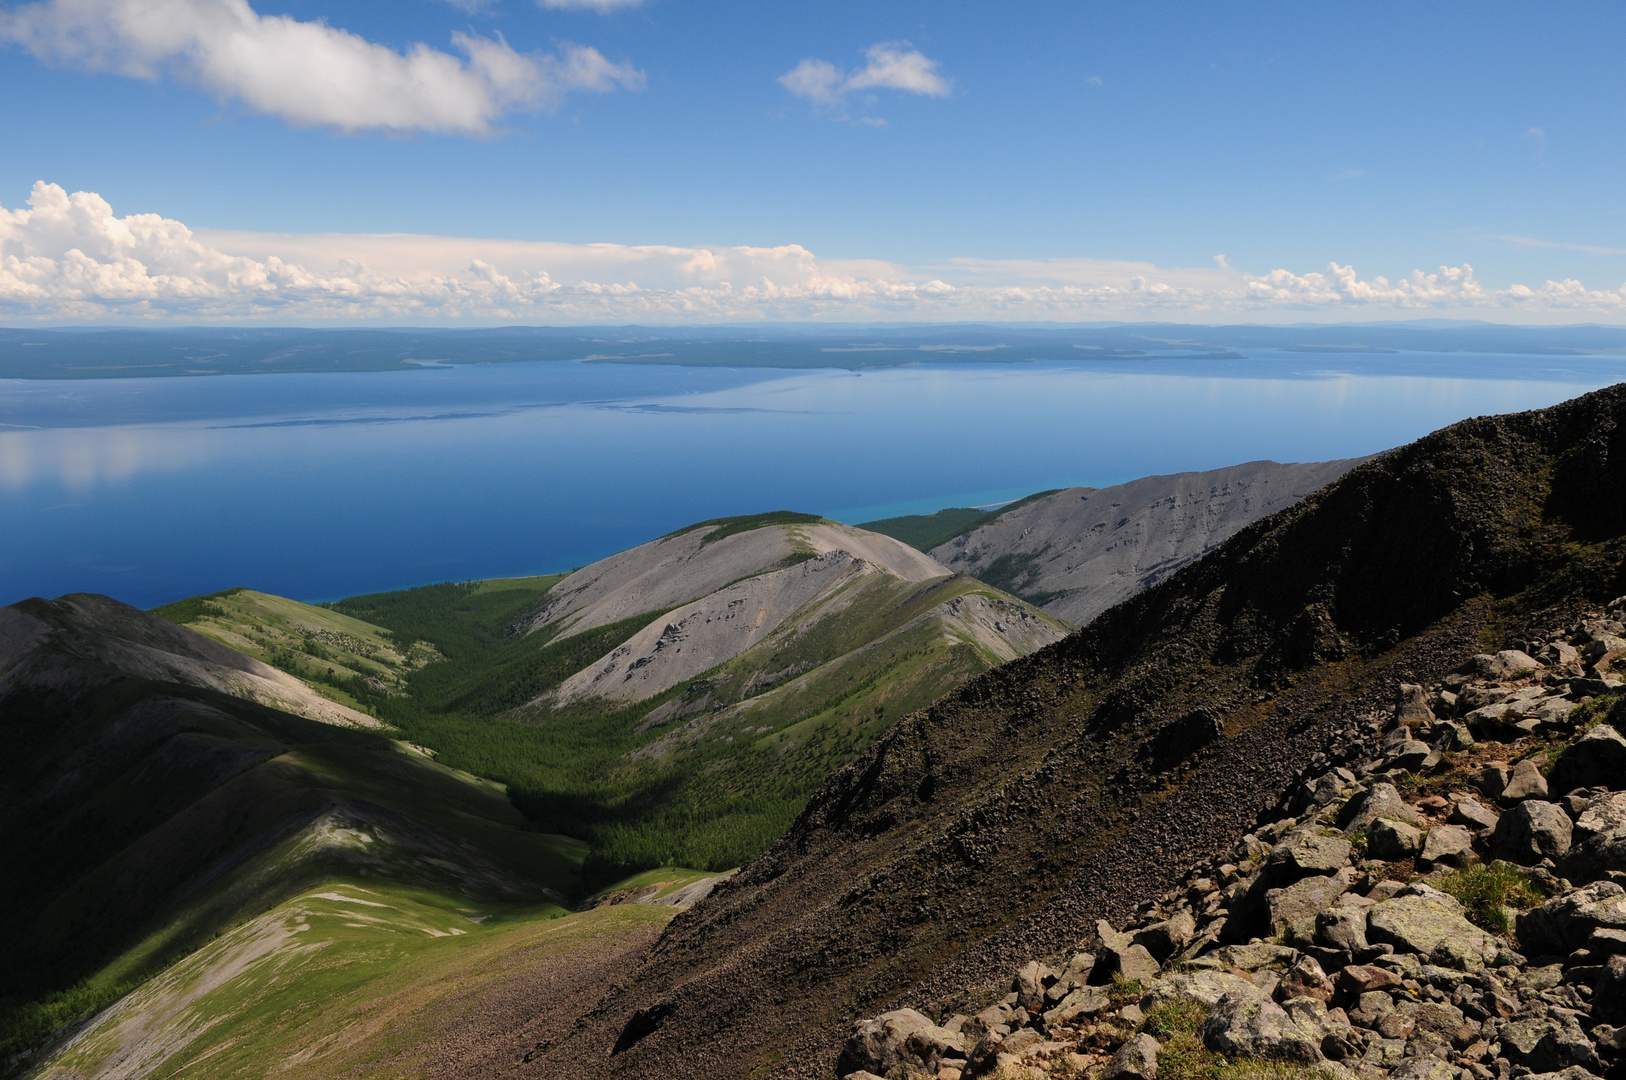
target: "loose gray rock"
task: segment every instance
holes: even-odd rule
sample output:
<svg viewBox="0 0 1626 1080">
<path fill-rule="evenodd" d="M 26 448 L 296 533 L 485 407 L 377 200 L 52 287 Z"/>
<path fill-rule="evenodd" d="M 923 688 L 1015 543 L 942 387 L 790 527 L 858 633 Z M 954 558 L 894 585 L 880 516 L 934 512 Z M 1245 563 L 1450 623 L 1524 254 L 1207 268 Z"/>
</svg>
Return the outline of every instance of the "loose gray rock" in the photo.
<svg viewBox="0 0 1626 1080">
<path fill-rule="evenodd" d="M 1012 991 L 1018 995 L 1018 1003 L 1032 1014 L 1043 1011 L 1044 998 L 1046 989 L 1046 980 L 1052 978 L 1054 974 L 1050 968 L 1035 961 L 1031 961 L 1019 971 L 1012 984 Z"/>
<path fill-rule="evenodd" d="M 1508 680 L 1521 678 L 1534 672 L 1541 667 L 1540 663 L 1520 650 L 1502 650 L 1492 656 L 1482 654 L 1474 657 L 1470 662 L 1475 672 L 1482 678 L 1493 680 Z"/>
<path fill-rule="evenodd" d="M 1461 865 L 1472 852 L 1473 837 L 1469 830 L 1459 825 L 1436 826 L 1429 831 L 1420 856 L 1420 862 L 1429 866 L 1439 863 L 1450 865 Z"/>
<path fill-rule="evenodd" d="M 1423 768 L 1434 751 L 1428 744 L 1414 739 L 1409 739 L 1397 744 L 1390 752 L 1388 760 L 1389 767 L 1411 771 L 1415 771 Z"/>
<path fill-rule="evenodd" d="M 1527 799 L 1547 799 L 1549 788 L 1546 778 L 1541 774 L 1538 764 L 1535 760 L 1527 758 L 1514 765 L 1510 778 L 1500 795 L 1501 800 L 1506 803 L 1518 802 Z"/>
<path fill-rule="evenodd" d="M 1398 950 L 1433 959 L 1442 945 L 1446 946 L 1443 965 L 1467 970 L 1494 961 L 1500 947 L 1494 939 L 1465 918 L 1457 901 L 1426 887 L 1411 886 L 1400 895 L 1375 905 L 1367 915 L 1367 938 L 1374 944 L 1391 944 Z"/>
<path fill-rule="evenodd" d="M 1471 797 L 1465 797 L 1457 802 L 1448 819 L 1449 823 L 1466 827 L 1477 832 L 1483 829 L 1494 829 L 1499 819 L 1499 815 L 1493 811 L 1488 809 Z"/>
<path fill-rule="evenodd" d="M 1550 900 L 1520 915 L 1516 927 L 1520 947 L 1528 955 L 1565 955 L 1583 946 L 1597 930 L 1626 930 L 1626 889 L 1612 881 L 1599 881 Z"/>
<path fill-rule="evenodd" d="M 1349 841 L 1342 836 L 1327 836 L 1315 831 L 1301 830 L 1289 834 L 1270 854 L 1261 868 L 1263 878 L 1270 880 L 1273 886 L 1288 884 L 1308 875 L 1333 873 L 1348 862 L 1352 849 Z"/>
<path fill-rule="evenodd" d="M 1565 792 L 1584 787 L 1626 788 L 1626 738 L 1609 724 L 1600 724 L 1585 732 L 1565 750 L 1552 770 L 1549 780 L 1551 790 Z"/>
<path fill-rule="evenodd" d="M 1556 804 L 1532 799 L 1522 802 L 1502 815 L 1491 838 L 1490 847 L 1496 857 L 1527 866 L 1536 864 L 1544 858 L 1561 859 L 1570 849 L 1573 827 L 1567 814 Z"/>
<path fill-rule="evenodd" d="M 938 1027 L 926 1016 L 913 1009 L 899 1009 L 871 1019 L 857 1022 L 838 1063 L 838 1071 L 844 1075 L 854 1071 L 869 1070 L 885 1074 L 899 1064 L 923 1066 L 927 1064 L 910 1051 L 909 1044 L 912 1037 L 929 1032 L 924 1041 L 929 1044 L 941 1043 L 955 1048 L 963 1056 L 961 1035 Z"/>
<path fill-rule="evenodd" d="M 1414 726 L 1432 723 L 1435 718 L 1432 710 L 1429 706 L 1427 692 L 1421 685 L 1400 683 L 1398 689 L 1395 718 L 1398 723 L 1408 726 Z"/>
<path fill-rule="evenodd" d="M 1387 860 L 1400 860 L 1417 855 L 1423 849 L 1425 836 L 1421 829 L 1405 822 L 1381 817 L 1372 821 L 1367 829 L 1368 849 L 1372 857 Z"/>
<path fill-rule="evenodd" d="M 1560 864 L 1563 876 L 1575 882 L 1590 882 L 1602 877 L 1611 871 L 1626 871 L 1626 791 L 1601 794 L 1589 800 L 1575 822 L 1571 840 L 1571 848 Z"/>
<path fill-rule="evenodd" d="M 1113 955 L 1116 961 L 1114 974 L 1123 979 L 1149 981 L 1157 978 L 1161 967 L 1144 945 L 1132 944 Z"/>
<path fill-rule="evenodd" d="M 1482 793 L 1493 799 L 1499 797 L 1509 782 L 1511 770 L 1504 762 L 1488 762 L 1482 768 L 1477 781 L 1477 786 Z"/>
<path fill-rule="evenodd" d="M 1504 1026 L 1499 1033 L 1504 1055 L 1515 1065 L 1522 1065 L 1538 1072 L 1552 1072 L 1572 1066 L 1587 1066 L 1597 1064 L 1595 1047 L 1572 1019 L 1566 1024 L 1547 1017 L 1532 1017 L 1514 1021 Z"/>
<path fill-rule="evenodd" d="M 1393 784 L 1379 783 L 1349 801 L 1339 816 L 1339 827 L 1348 832 L 1358 832 L 1367 828 L 1372 822 L 1380 817 L 1402 822 L 1421 828 L 1426 824 L 1421 816 L 1402 800 Z"/>
<path fill-rule="evenodd" d="M 1141 945 L 1160 963 L 1165 962 L 1185 945 L 1195 933 L 1196 925 L 1193 915 L 1188 911 L 1182 911 L 1166 920 L 1152 924 L 1133 934 L 1133 943 Z"/>
<path fill-rule="evenodd" d="M 1228 992 L 1218 1002 L 1201 1029 L 1202 1038 L 1210 1049 L 1226 1054 L 1285 1060 L 1309 1064 L 1323 1060 L 1320 1044 L 1325 1034 L 1320 1028 L 1292 1015 L 1258 991 Z"/>
<path fill-rule="evenodd" d="M 1154 1037 L 1143 1033 L 1123 1044 L 1114 1055 L 1098 1080 L 1157 1080 L 1157 1056 L 1160 1046 Z"/>
<path fill-rule="evenodd" d="M 1370 946 L 1366 936 L 1366 910 L 1351 908 L 1334 907 L 1317 913 L 1316 938 L 1327 947 L 1339 950 L 1352 955 L 1365 950 Z"/>
<path fill-rule="evenodd" d="M 1307 877 L 1288 887 L 1267 891 L 1266 899 L 1269 910 L 1272 936 L 1298 946 L 1308 946 L 1314 943 L 1319 913 L 1333 904 L 1353 884 L 1355 872 L 1347 868 L 1334 875 L 1323 877 Z"/>
</svg>

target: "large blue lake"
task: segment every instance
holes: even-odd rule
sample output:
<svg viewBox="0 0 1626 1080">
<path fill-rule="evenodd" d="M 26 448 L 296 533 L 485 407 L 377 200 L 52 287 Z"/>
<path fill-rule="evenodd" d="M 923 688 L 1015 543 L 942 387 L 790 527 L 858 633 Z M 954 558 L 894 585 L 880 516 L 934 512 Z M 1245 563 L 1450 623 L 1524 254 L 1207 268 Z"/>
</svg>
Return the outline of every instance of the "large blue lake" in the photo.
<svg viewBox="0 0 1626 1080">
<path fill-rule="evenodd" d="M 1270 353 L 1252 359 L 927 365 L 853 373 L 547 362 L 373 373 L 86 381 L 0 381 L 0 604 L 31 595 L 98 590 L 142 607 L 239 584 L 312 601 L 431 582 L 566 570 L 701 519 L 776 509 L 805 510 L 852 522 L 955 505 L 986 505 L 1050 487 L 1109 484 L 1147 474 L 1206 469 L 1259 458 L 1299 461 L 1372 454 L 1468 416 L 1541 407 L 1626 378 L 1622 358 L 1393 354 L 1337 357 Z"/>
</svg>

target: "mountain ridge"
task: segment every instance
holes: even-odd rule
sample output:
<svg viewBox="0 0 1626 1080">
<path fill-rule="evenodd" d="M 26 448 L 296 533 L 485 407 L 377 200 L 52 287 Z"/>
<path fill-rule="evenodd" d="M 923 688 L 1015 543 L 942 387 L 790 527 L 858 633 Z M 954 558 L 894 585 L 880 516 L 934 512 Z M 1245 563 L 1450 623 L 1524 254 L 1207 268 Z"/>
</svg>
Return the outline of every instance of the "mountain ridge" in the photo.
<svg viewBox="0 0 1626 1080">
<path fill-rule="evenodd" d="M 1395 683 L 1434 680 L 1464 655 L 1509 641 L 1536 618 L 1548 623 L 1626 590 L 1626 387 L 1616 386 L 1546 410 L 1464 421 L 1367 462 L 1312 497 L 1243 529 L 1210 555 L 1114 608 L 1066 640 L 984 675 L 899 724 L 820 789 L 786 837 L 669 927 L 647 960 L 585 1017 L 579 1030 L 519 1073 L 526 1076 L 827 1076 L 852 1018 L 900 1001 L 901 993 L 954 993 L 1019 959 L 1061 951 L 1090 938 L 1092 924 L 1170 886 L 1187 862 L 1220 852 L 1277 799 L 1302 763 L 1337 746 L 1361 710 L 1392 699 Z"/>
</svg>

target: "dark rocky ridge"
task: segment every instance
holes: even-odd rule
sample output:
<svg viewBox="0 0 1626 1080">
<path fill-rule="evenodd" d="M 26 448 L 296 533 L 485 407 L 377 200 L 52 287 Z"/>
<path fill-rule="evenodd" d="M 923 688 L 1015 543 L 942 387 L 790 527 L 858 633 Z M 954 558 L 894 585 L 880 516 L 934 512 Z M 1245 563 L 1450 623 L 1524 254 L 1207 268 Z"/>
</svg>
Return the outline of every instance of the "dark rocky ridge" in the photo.
<svg viewBox="0 0 1626 1080">
<path fill-rule="evenodd" d="M 786 838 L 670 927 L 650 956 L 579 1023 L 576 1034 L 517 1067 L 522 1076 L 829 1077 L 854 1018 L 1006 976 L 1015 963 L 1089 941 L 1096 918 L 1115 920 L 1172 886 L 1192 864 L 1230 848 L 1306 767 L 1358 753 L 1358 717 L 1391 704 L 1395 682 L 1435 683 L 1465 655 L 1501 648 L 1533 626 L 1558 623 L 1621 592 L 1626 516 L 1626 387 L 1617 386 L 1544 411 L 1466 421 L 1372 460 L 1298 505 L 1245 529 L 1216 551 L 1053 647 L 989 673 L 896 727 L 868 755 L 831 778 Z"/>
</svg>

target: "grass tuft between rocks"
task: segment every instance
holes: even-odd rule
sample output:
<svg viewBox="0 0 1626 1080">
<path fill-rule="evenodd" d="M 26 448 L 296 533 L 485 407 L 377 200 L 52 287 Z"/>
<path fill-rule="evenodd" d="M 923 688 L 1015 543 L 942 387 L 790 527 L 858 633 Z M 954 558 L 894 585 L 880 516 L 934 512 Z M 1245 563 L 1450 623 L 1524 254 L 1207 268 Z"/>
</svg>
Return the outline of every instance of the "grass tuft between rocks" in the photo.
<svg viewBox="0 0 1626 1080">
<path fill-rule="evenodd" d="M 1488 931 L 1501 935 L 1509 934 L 1512 928 L 1507 908 L 1526 909 L 1538 905 L 1549 898 L 1549 893 L 1539 880 L 1513 864 L 1497 861 L 1487 864 L 1476 864 L 1450 873 L 1438 880 L 1437 887 L 1459 901 L 1463 906 L 1470 921 Z"/>
<path fill-rule="evenodd" d="M 1108 999 L 1114 1008 L 1118 1008 L 1130 1003 L 1138 1001 L 1145 991 L 1139 979 L 1125 979 L 1120 976 L 1114 976 L 1112 983 L 1106 989 Z"/>
</svg>

